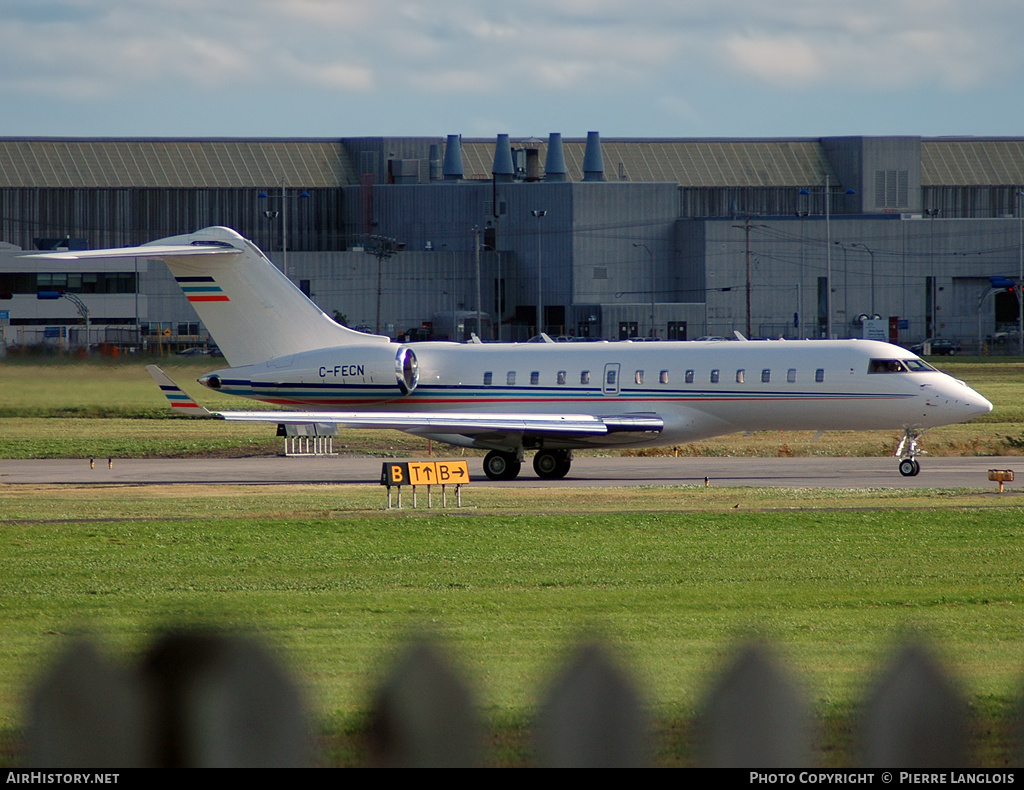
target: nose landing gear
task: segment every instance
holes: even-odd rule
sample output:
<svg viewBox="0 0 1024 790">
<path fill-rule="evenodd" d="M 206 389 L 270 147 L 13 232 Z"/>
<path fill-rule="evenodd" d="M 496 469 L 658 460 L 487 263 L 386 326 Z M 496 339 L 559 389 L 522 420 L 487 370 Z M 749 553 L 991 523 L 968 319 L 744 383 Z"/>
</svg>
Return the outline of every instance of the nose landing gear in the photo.
<svg viewBox="0 0 1024 790">
<path fill-rule="evenodd" d="M 902 476 L 907 477 L 917 476 L 920 471 L 920 464 L 914 457 L 920 452 L 917 441 L 923 431 L 907 428 L 896 450 L 895 454 L 899 461 L 899 471 Z"/>
</svg>

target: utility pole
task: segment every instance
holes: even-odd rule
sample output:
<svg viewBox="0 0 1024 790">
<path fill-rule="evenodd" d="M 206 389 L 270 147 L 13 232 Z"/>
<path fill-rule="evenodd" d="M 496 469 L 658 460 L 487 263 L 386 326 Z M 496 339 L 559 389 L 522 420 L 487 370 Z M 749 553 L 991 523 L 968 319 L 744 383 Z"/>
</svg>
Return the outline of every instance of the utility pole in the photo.
<svg viewBox="0 0 1024 790">
<path fill-rule="evenodd" d="M 537 307 L 537 333 L 538 337 L 544 331 L 543 310 L 542 281 L 541 233 L 541 225 L 540 221 L 546 214 L 548 210 L 531 210 L 531 214 L 537 221 L 537 257 L 538 261 L 537 266 L 538 270 Z"/>
<path fill-rule="evenodd" d="M 751 325 L 752 321 L 751 310 L 751 284 L 752 276 L 751 257 L 750 234 L 752 229 L 757 226 L 751 225 L 751 217 L 747 216 L 743 225 L 734 225 L 734 227 L 745 231 L 745 235 L 746 279 L 745 296 L 746 318 L 746 336 L 748 339 L 752 336 Z"/>
<path fill-rule="evenodd" d="M 480 239 L 480 228 L 475 225 L 473 229 L 474 237 L 475 265 L 476 269 L 476 299 L 477 337 L 481 340 L 483 340 L 481 308 L 482 307 L 481 296 L 481 269 L 480 250 L 481 246 Z"/>
<path fill-rule="evenodd" d="M 367 241 L 366 252 L 377 258 L 377 296 L 375 333 L 381 335 L 381 317 L 383 282 L 383 261 L 390 258 L 398 252 L 405 248 L 405 244 L 397 241 L 393 238 L 378 236 L 368 236 Z"/>
</svg>

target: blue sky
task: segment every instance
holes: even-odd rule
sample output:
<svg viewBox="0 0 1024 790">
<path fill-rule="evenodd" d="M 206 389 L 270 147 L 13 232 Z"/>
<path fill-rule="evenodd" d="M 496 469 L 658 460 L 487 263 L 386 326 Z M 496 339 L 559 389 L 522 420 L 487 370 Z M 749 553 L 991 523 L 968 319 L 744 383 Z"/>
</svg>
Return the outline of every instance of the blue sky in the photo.
<svg viewBox="0 0 1024 790">
<path fill-rule="evenodd" d="M 573 138 L 595 129 L 606 137 L 815 137 L 827 135 L 1024 135 L 1024 104 L 1021 100 L 1024 6 L 1016 0 L 637 0 L 631 3 L 607 0 L 436 0 L 0 0 L 0 136 L 312 137 L 441 135 L 543 137 L 554 131 Z"/>
</svg>

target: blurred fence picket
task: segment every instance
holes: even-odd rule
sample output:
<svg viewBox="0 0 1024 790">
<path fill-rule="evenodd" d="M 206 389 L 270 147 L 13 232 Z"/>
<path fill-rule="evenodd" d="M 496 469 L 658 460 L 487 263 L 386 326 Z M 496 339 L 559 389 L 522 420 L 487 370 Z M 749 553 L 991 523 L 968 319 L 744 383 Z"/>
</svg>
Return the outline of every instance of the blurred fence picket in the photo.
<svg viewBox="0 0 1024 790">
<path fill-rule="evenodd" d="M 299 766 L 316 764 L 311 726 L 297 686 L 272 653 L 253 640 L 226 634 L 177 632 L 160 637 L 134 669 L 128 669 L 103 656 L 89 640 L 76 638 L 39 678 L 28 696 L 26 763 L 32 767 L 233 766 Z M 371 702 L 365 763 L 378 766 L 478 766 L 487 764 L 485 732 L 469 684 L 434 640 L 419 637 L 401 650 Z M 694 753 L 701 765 L 716 767 L 790 768 L 812 764 L 814 735 L 810 710 L 800 686 L 766 644 L 743 644 L 707 692 L 695 722 Z M 542 698 L 534 733 L 535 763 L 542 766 L 629 767 L 654 764 L 653 724 L 641 695 L 606 646 L 591 641 L 575 649 Z M 866 694 L 855 759 L 874 768 L 967 766 L 970 761 L 967 704 L 948 675 L 924 645 L 910 640 L 890 659 Z"/>
</svg>

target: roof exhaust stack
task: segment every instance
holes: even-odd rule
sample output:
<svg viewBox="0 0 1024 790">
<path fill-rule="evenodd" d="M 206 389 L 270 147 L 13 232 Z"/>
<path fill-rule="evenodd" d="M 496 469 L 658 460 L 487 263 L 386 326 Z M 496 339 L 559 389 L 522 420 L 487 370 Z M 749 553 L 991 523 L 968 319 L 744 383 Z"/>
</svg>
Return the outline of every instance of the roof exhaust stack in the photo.
<svg viewBox="0 0 1024 790">
<path fill-rule="evenodd" d="M 492 168 L 492 174 L 496 182 L 510 182 L 514 180 L 515 175 L 515 171 L 513 163 L 509 138 L 509 134 L 498 134 L 496 142 L 494 158 Z"/>
<path fill-rule="evenodd" d="M 602 182 L 606 181 L 599 133 L 595 131 L 588 132 L 583 167 L 584 175 L 583 182 Z"/>
<path fill-rule="evenodd" d="M 562 144 L 562 138 L 560 133 L 550 133 L 549 137 L 546 161 L 545 166 L 545 181 L 552 182 L 563 182 L 567 180 L 566 168 Z"/>
<path fill-rule="evenodd" d="M 463 180 L 464 174 L 461 150 L 461 135 L 448 135 L 444 158 L 443 169 L 443 178 L 447 181 L 458 181 Z"/>
</svg>

